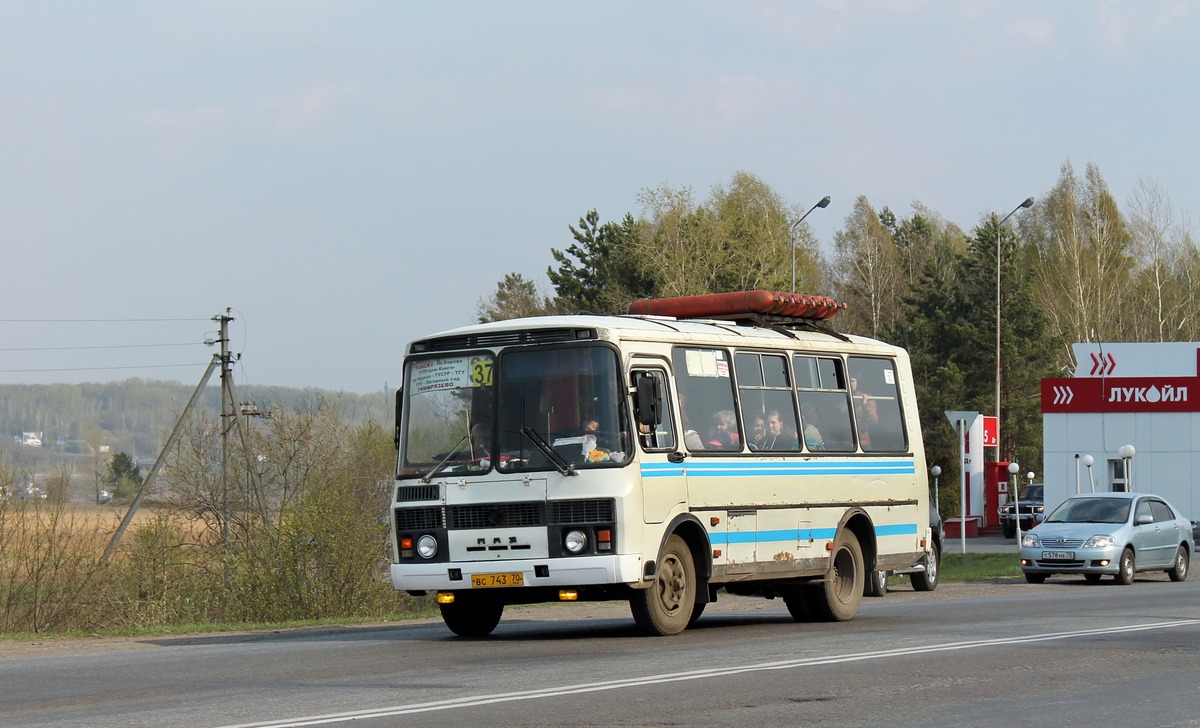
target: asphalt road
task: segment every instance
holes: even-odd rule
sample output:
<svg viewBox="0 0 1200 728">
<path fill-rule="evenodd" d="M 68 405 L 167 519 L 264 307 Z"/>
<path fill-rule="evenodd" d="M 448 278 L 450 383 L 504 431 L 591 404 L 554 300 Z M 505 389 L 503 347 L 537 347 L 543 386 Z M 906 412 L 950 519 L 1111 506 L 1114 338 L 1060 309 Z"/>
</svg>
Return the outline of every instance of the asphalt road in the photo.
<svg viewBox="0 0 1200 728">
<path fill-rule="evenodd" d="M 439 621 L 269 633 L 113 640 L 78 640 L 0 645 L 0 726 L 235 726 L 334 725 L 526 726 L 605 725 L 628 726 L 937 726 L 1084 725 L 1195 726 L 1200 715 L 1200 580 L 1174 584 L 1158 573 L 1127 587 L 1054 578 L 1046 584 L 943 584 L 933 595 L 897 590 L 880 599 L 867 599 L 857 619 L 843 624 L 796 624 L 780 602 L 722 597 L 691 630 L 671 639 L 638 636 L 624 604 L 562 605 L 510 609 L 491 639 L 454 639 Z"/>
</svg>

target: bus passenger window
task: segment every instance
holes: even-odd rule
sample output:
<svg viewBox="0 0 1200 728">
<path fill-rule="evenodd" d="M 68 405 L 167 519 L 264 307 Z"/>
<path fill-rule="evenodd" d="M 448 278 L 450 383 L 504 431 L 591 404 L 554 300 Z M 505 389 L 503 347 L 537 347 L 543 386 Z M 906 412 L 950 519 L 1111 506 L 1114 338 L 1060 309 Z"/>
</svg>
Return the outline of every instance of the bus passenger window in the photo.
<svg viewBox="0 0 1200 728">
<path fill-rule="evenodd" d="M 689 348 L 680 346 L 673 350 L 673 359 L 685 447 L 692 452 L 741 451 L 742 437 L 737 425 L 733 389 L 732 362 L 729 353 L 722 349 Z"/>
<path fill-rule="evenodd" d="M 796 356 L 793 365 L 796 376 L 799 401 L 801 406 L 801 423 L 808 449 L 838 452 L 852 452 L 857 449 L 851 419 L 847 386 L 842 359 L 834 357 Z"/>
<path fill-rule="evenodd" d="M 894 363 L 891 359 L 860 357 L 849 357 L 848 362 L 855 425 L 858 432 L 860 444 L 864 452 L 904 452 L 907 448 L 907 439 L 900 404 L 900 393 Z"/>
<path fill-rule="evenodd" d="M 795 408 L 786 357 L 780 355 L 739 352 L 737 358 L 738 390 L 743 420 L 749 431 L 747 445 L 751 451 L 786 452 L 795 452 L 800 450 Z"/>
</svg>

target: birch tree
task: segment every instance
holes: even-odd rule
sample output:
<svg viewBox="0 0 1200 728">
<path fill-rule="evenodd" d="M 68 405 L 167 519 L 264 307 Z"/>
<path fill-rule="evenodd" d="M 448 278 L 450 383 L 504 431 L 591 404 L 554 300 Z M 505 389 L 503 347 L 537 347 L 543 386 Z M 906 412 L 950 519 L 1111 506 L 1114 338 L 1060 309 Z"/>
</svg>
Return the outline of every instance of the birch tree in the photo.
<svg viewBox="0 0 1200 728">
<path fill-rule="evenodd" d="M 644 190 L 638 198 L 644 210 L 635 247 L 646 276 L 655 282 L 657 296 L 680 296 L 762 288 L 786 290 L 791 287 L 792 221 L 800 218 L 768 185 L 753 175 L 739 171 L 728 186 L 715 188 L 710 199 L 698 202 L 692 189 L 666 186 Z M 810 293 L 823 292 L 819 251 L 810 231 L 803 224 L 796 229 L 797 289 Z"/>
<path fill-rule="evenodd" d="M 1133 316 L 1126 304 L 1130 301 L 1133 264 L 1130 233 L 1096 165 L 1089 162 L 1084 180 L 1079 180 L 1068 161 L 1062 165 L 1058 182 L 1030 214 L 1021 217 L 1019 226 L 1034 276 L 1034 297 L 1041 310 L 1048 316 L 1052 333 L 1059 343 L 1061 364 L 1073 364 L 1071 343 L 1100 338 L 1124 337 L 1126 328 L 1132 325 Z"/>
<path fill-rule="evenodd" d="M 1142 177 L 1136 185 L 1130 201 L 1130 227 L 1139 267 L 1135 290 L 1143 320 L 1136 333 L 1137 341 L 1159 341 L 1196 340 L 1199 301 L 1196 292 L 1199 255 L 1189 222 L 1177 215 L 1166 192 L 1155 182 Z"/>
<path fill-rule="evenodd" d="M 835 280 L 835 295 L 847 305 L 841 323 L 844 328 L 877 337 L 882 330 L 891 326 L 896 311 L 901 281 L 905 277 L 892 236 L 863 195 L 856 200 L 852 213 L 846 218 L 844 230 L 835 234 L 833 268 Z"/>
</svg>

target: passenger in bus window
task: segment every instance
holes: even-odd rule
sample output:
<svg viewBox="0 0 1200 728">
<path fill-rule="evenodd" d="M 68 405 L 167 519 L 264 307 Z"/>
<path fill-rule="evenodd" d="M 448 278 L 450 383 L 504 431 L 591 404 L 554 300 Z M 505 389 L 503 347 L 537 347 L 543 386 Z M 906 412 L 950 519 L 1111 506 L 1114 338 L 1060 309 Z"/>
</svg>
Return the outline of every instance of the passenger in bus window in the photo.
<svg viewBox="0 0 1200 728">
<path fill-rule="evenodd" d="M 824 450 L 824 439 L 819 430 L 814 423 L 816 417 L 815 408 L 810 403 L 803 403 L 801 407 L 801 414 L 804 425 L 804 435 L 805 443 L 809 450 Z"/>
<path fill-rule="evenodd" d="M 490 426 L 486 423 L 481 421 L 473 425 L 470 431 L 470 435 L 471 459 L 479 459 L 489 457 L 488 444 Z"/>
<path fill-rule="evenodd" d="M 590 442 L 590 446 L 584 448 L 585 452 L 589 452 L 600 447 L 598 438 L 599 434 L 599 423 L 595 419 L 585 418 L 580 427 L 580 431 L 586 445 Z"/>
<path fill-rule="evenodd" d="M 878 409 L 875 400 L 859 390 L 857 377 L 850 380 L 854 413 L 862 446 L 865 450 L 870 447 L 871 443 L 870 431 L 879 421 Z"/>
<path fill-rule="evenodd" d="M 733 450 L 740 449 L 740 444 L 737 429 L 736 415 L 730 410 L 721 410 L 713 415 L 713 429 L 706 446 L 722 450 Z"/>
<path fill-rule="evenodd" d="M 767 431 L 761 450 L 795 450 L 798 446 L 797 436 L 793 433 L 784 432 L 783 420 L 778 410 L 772 410 L 767 414 L 766 423 Z"/>
<path fill-rule="evenodd" d="M 701 436 L 691 425 L 686 406 L 686 401 L 681 396 L 680 407 L 684 430 L 684 435 L 683 442 L 686 448 L 690 451 L 696 451 L 705 449 Z"/>
<path fill-rule="evenodd" d="M 753 415 L 751 429 L 749 437 L 749 447 L 753 452 L 762 449 L 767 436 L 766 416 L 762 413 Z"/>
</svg>

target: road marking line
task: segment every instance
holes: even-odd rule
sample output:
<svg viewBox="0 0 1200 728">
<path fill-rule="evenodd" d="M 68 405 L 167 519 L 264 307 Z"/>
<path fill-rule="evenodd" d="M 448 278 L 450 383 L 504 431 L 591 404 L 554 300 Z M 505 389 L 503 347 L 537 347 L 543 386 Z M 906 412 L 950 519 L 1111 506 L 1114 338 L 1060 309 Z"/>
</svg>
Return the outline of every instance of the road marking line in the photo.
<svg viewBox="0 0 1200 728">
<path fill-rule="evenodd" d="M 487 695 L 339 713 L 224 726 L 220 728 L 289 728 L 327 724 L 371 718 L 379 718 L 501 703 L 604 691 L 741 674 L 759 671 L 791 669 L 920 654 L 1015 644 L 1061 640 L 1082 637 L 1185 627 L 1200 624 L 1200 620 L 1177 620 L 1166 622 L 1108 628 L 1100 628 L 978 640 L 790 660 L 720 668 L 714 668 L 543 689 Z"/>
</svg>

